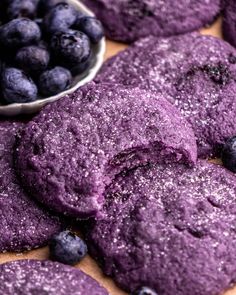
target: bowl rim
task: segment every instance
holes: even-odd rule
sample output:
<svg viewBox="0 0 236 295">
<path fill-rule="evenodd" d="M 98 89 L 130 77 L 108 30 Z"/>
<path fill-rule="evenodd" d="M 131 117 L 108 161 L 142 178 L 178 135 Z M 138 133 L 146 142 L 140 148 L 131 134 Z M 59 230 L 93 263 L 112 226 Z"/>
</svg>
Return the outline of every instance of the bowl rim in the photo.
<svg viewBox="0 0 236 295">
<path fill-rule="evenodd" d="M 84 85 L 92 81 L 103 64 L 106 47 L 105 37 L 103 37 L 97 45 L 97 51 L 94 60 L 94 65 L 90 68 L 88 70 L 87 74 L 78 82 L 72 87 L 56 95 L 46 98 L 38 99 L 35 101 L 27 103 L 14 103 L 6 105 L 0 105 L 0 115 L 5 116 L 10 116 L 22 114 L 27 113 L 34 113 L 40 110 L 44 106 L 74 92 L 79 88 Z M 76 9 L 80 10 L 89 16 L 95 17 L 93 12 L 84 5 L 81 1 L 75 0 L 66 0 L 70 3 L 76 7 Z"/>
</svg>

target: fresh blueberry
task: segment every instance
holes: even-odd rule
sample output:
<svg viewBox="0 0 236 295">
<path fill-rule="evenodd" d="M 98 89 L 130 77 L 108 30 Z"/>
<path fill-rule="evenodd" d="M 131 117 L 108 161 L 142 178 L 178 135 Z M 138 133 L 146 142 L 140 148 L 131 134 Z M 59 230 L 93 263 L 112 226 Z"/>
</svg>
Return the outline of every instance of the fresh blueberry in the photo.
<svg viewBox="0 0 236 295">
<path fill-rule="evenodd" d="M 51 35 L 57 32 L 66 32 L 75 22 L 77 18 L 77 12 L 72 5 L 70 5 L 66 3 L 60 3 L 53 8 L 52 8 L 44 18 L 43 23 L 44 30 L 50 35 Z"/>
<path fill-rule="evenodd" d="M 41 18 L 38 18 L 34 19 L 34 20 L 37 25 L 38 25 L 41 30 L 43 30 L 43 19 Z"/>
<path fill-rule="evenodd" d="M 72 76 L 76 76 L 83 73 L 88 69 L 91 64 L 91 60 L 92 61 L 90 58 L 88 59 L 84 62 L 78 63 L 80 64 L 74 65 L 74 66 L 70 68 L 70 70 L 72 74 Z"/>
<path fill-rule="evenodd" d="M 234 64 L 236 64 L 236 55 L 232 53 L 230 53 L 228 57 L 228 59 L 229 63 Z"/>
<path fill-rule="evenodd" d="M 15 19 L 2 26 L 0 30 L 0 40 L 1 44 L 7 48 L 13 49 L 33 44 L 39 41 L 41 37 L 41 32 L 39 27 L 36 23 L 29 19 L 25 18 L 18 18 L 20 19 Z"/>
<path fill-rule="evenodd" d="M 44 72 L 40 75 L 38 85 L 40 93 L 45 96 L 50 96 L 55 95 L 67 89 L 71 86 L 72 78 L 70 71 L 64 68 L 60 67 L 56 67 L 52 69 Z"/>
<path fill-rule="evenodd" d="M 157 295 L 157 293 L 153 290 L 147 287 L 143 287 L 137 290 L 133 293 L 130 295 Z"/>
<path fill-rule="evenodd" d="M 67 3 L 67 1 L 66 0 L 62 1 L 64 0 L 40 0 L 39 2 L 38 9 L 39 15 L 43 16 L 47 13 L 58 4 L 61 3 Z"/>
<path fill-rule="evenodd" d="M 93 43 L 97 43 L 103 38 L 104 34 L 103 26 L 99 20 L 93 17 L 84 17 L 82 18 L 81 18 L 78 25 L 78 29 L 86 34 L 90 39 Z"/>
<path fill-rule="evenodd" d="M 4 99 L 7 103 L 23 103 L 35 101 L 37 98 L 37 88 L 35 84 L 31 78 L 25 74 L 22 70 L 15 68 L 5 68 L 2 74 L 1 82 L 1 86 Z"/>
<path fill-rule="evenodd" d="M 83 240 L 80 239 L 80 238 L 69 231 L 64 231 L 54 236 L 49 243 L 50 255 L 53 260 L 60 262 L 65 264 L 74 265 L 83 259 L 84 257 L 87 253 L 87 247 Z"/>
<path fill-rule="evenodd" d="M 10 20 L 22 17 L 31 18 L 31 19 L 35 18 L 37 10 L 37 8 L 38 0 L 12 0 L 10 1 L 8 0 L 9 3 L 6 11 L 8 19 Z"/>
<path fill-rule="evenodd" d="M 73 26 L 72 25 L 72 29 L 78 30 L 80 29 L 78 29 L 81 22 L 82 18 L 86 17 L 86 15 L 80 11 L 77 11 L 77 17 L 75 22 Z"/>
<path fill-rule="evenodd" d="M 16 55 L 16 62 L 19 67 L 25 71 L 31 73 L 38 73 L 43 71 L 47 69 L 49 63 L 50 57 L 49 53 L 45 48 L 34 45 L 31 45 L 31 46 L 20 48 Z"/>
<path fill-rule="evenodd" d="M 223 85 L 225 85 L 229 83 L 231 76 L 230 78 L 230 73 L 229 68 L 225 65 L 221 63 L 220 63 L 216 65 L 207 65 L 203 66 L 203 71 L 208 75 L 211 80 L 217 84 L 225 86 Z"/>
<path fill-rule="evenodd" d="M 89 38 L 84 33 L 77 31 L 71 30 L 65 33 L 61 32 L 57 33 L 52 37 L 51 42 L 51 49 L 55 55 L 59 63 L 66 67 L 70 69 L 78 67 L 87 63 L 91 56 L 91 46 Z"/>
<path fill-rule="evenodd" d="M 225 167 L 231 171 L 235 173 L 236 173 L 236 136 L 232 137 L 233 138 L 228 139 L 223 148 L 222 153 L 222 160 L 224 167 Z"/>
</svg>

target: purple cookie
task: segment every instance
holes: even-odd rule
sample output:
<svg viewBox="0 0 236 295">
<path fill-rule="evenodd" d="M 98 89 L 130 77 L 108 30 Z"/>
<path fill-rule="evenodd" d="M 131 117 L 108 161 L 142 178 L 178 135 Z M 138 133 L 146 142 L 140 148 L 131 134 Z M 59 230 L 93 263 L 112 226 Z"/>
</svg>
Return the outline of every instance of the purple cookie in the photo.
<svg viewBox="0 0 236 295">
<path fill-rule="evenodd" d="M 119 86 L 91 84 L 47 107 L 32 121 L 24 128 L 17 148 L 16 163 L 23 182 L 30 192 L 40 201 L 59 212 L 81 218 L 85 218 L 98 214 L 104 202 L 103 193 L 105 188 L 118 173 L 125 169 L 129 169 L 148 162 L 182 162 L 192 165 L 196 162 L 196 143 L 192 130 L 176 109 L 167 101 L 159 95 L 135 88 Z"/>
<path fill-rule="evenodd" d="M 106 192 L 106 219 L 95 221 L 87 230 L 87 239 L 91 254 L 100 262 L 106 275 L 112 276 L 121 287 L 128 291 L 133 291 L 142 286 L 147 286 L 156 290 L 157 294 L 164 295 L 213 295 L 220 294 L 236 282 L 236 266 L 235 262 L 236 248 L 236 180 L 234 175 L 220 166 L 200 160 L 195 168 L 190 169 L 180 164 L 163 164 L 139 168 L 121 176 L 113 183 Z"/>
<path fill-rule="evenodd" d="M 57 217 L 53 216 L 43 209 L 26 195 L 17 178 L 13 166 L 13 148 L 15 141 L 15 135 L 23 125 L 23 123 L 11 121 L 0 121 L 0 136 L 1 140 L 0 149 L 0 228 L 0 252 L 9 251 L 22 251 L 38 247 L 46 244 L 53 234 L 61 230 L 61 223 Z"/>
<path fill-rule="evenodd" d="M 225 2 L 225 7 L 223 13 L 223 35 L 225 39 L 226 40 L 234 46 L 236 47 L 236 1 L 234 0 L 224 0 Z"/>
<path fill-rule="evenodd" d="M 0 265 L 0 293 L 6 295 L 73 295 L 108 295 L 108 292 L 92 278 L 78 269 L 58 263 L 49 261 L 25 260 L 19 260 Z"/>
<path fill-rule="evenodd" d="M 160 92 L 167 92 L 171 95 L 167 97 L 182 113 L 191 124 L 197 137 L 198 151 L 199 156 L 204 158 L 214 156 L 218 156 L 222 146 L 229 137 L 236 135 L 236 102 L 235 98 L 236 88 L 236 50 L 227 43 L 217 38 L 209 36 L 204 36 L 197 33 L 193 33 L 175 37 L 158 39 L 154 37 L 145 38 L 137 42 L 132 46 L 106 62 L 96 80 L 98 82 L 118 83 L 126 85 L 138 86 L 142 88 Z"/>
<path fill-rule="evenodd" d="M 131 42 L 143 37 L 151 35 L 158 36 L 166 36 L 175 35 L 192 31 L 208 24 L 212 22 L 220 11 L 220 0 L 179 0 L 175 1 L 171 0 L 105 0 L 83 0 L 85 4 L 89 6 L 95 13 L 98 18 L 103 22 L 107 36 L 112 39 L 127 42 Z"/>
</svg>

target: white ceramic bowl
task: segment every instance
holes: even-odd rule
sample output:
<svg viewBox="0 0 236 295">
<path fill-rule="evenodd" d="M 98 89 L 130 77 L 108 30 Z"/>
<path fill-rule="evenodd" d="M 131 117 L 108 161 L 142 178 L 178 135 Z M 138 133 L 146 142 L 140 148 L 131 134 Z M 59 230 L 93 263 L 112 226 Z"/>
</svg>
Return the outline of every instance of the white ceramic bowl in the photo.
<svg viewBox="0 0 236 295">
<path fill-rule="evenodd" d="M 94 57 L 90 66 L 85 72 L 73 78 L 73 83 L 71 88 L 57 95 L 47 98 L 39 99 L 34 102 L 28 103 L 17 103 L 6 105 L 0 105 L 0 115 L 5 116 L 13 116 L 23 114 L 30 114 L 38 112 L 42 107 L 61 98 L 62 97 L 73 92 L 82 86 L 93 80 L 93 79 L 100 68 L 103 62 L 106 47 L 105 42 L 105 38 L 103 38 L 97 45 L 93 46 Z M 94 16 L 94 14 L 86 7 L 82 3 L 77 0 L 68 0 L 69 3 L 73 4 L 75 8 L 90 16 Z"/>
</svg>

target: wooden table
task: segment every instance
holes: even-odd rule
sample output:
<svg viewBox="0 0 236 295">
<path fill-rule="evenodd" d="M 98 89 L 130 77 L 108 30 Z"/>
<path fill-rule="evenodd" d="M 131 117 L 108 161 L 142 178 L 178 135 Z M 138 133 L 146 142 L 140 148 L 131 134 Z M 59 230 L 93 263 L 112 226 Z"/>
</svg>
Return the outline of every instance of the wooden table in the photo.
<svg viewBox="0 0 236 295">
<path fill-rule="evenodd" d="M 99 268 L 96 264 L 91 258 L 87 256 L 83 261 L 76 266 L 93 277 L 103 285 L 108 290 L 111 295 L 125 295 L 126 293 L 121 290 L 116 286 L 112 280 L 104 276 Z M 0 263 L 3 263 L 9 261 L 23 259 L 48 259 L 48 249 L 46 246 L 45 248 L 39 249 L 25 253 L 20 254 L 10 253 L 0 254 Z M 107 40 L 107 46 L 106 59 L 114 55 L 118 52 L 126 48 L 126 45 L 113 42 Z M 212 26 L 206 29 L 200 30 L 204 34 L 208 34 L 216 36 L 222 38 L 221 29 L 221 19 L 218 19 Z M 223 295 L 236 295 L 236 287 L 233 289 L 228 291 Z"/>
</svg>

